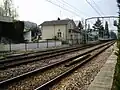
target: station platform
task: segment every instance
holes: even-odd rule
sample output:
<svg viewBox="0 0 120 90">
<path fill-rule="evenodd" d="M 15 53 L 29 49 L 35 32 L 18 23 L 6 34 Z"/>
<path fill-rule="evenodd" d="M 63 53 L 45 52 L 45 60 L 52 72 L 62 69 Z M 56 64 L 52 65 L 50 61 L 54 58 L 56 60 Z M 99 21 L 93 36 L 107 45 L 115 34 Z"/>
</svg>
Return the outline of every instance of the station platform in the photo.
<svg viewBox="0 0 120 90">
<path fill-rule="evenodd" d="M 101 69 L 100 71 L 95 78 L 91 83 L 88 88 L 88 90 L 111 90 L 113 82 L 114 75 L 115 71 L 115 67 L 117 62 L 117 55 L 116 57 L 115 52 L 117 49 L 116 44 L 115 42 L 114 46 L 113 50 L 114 49 L 112 53 L 109 57 L 105 64 L 104 65 Z"/>
</svg>

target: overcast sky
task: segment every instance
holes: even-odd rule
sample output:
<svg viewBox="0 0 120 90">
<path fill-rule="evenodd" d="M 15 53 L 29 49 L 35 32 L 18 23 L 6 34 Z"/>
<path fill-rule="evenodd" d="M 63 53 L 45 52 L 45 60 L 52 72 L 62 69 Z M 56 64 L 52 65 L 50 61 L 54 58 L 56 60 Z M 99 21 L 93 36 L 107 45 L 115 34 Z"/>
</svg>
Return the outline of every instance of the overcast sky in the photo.
<svg viewBox="0 0 120 90">
<path fill-rule="evenodd" d="M 15 7 L 19 7 L 17 8 L 18 12 L 20 21 L 21 20 L 30 21 L 34 22 L 38 24 L 42 23 L 43 21 L 56 20 L 59 16 L 62 19 L 66 18 L 70 18 L 75 20 L 79 20 L 84 19 L 88 17 L 97 16 L 99 16 L 90 6 L 86 1 L 86 0 L 49 0 L 52 1 L 54 3 L 59 5 L 59 6 L 64 8 L 67 9 L 72 12 L 73 13 L 71 13 L 60 8 L 52 4 L 46 0 L 14 0 Z M 102 12 L 103 12 L 105 16 L 110 15 L 117 15 L 117 11 L 118 11 L 116 0 L 94 0 L 99 7 Z M 76 9 L 70 7 L 65 3 L 64 5 L 63 2 L 64 1 L 75 7 Z M 87 0 L 91 3 L 95 8 L 95 6 L 94 2 L 91 1 L 93 0 Z"/>
</svg>

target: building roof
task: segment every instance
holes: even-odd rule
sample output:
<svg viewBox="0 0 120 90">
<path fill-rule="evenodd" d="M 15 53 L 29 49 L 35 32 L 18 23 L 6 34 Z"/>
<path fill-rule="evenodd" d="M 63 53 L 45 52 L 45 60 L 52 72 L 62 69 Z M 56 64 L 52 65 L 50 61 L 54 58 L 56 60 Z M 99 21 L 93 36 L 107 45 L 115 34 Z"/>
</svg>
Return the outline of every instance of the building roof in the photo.
<svg viewBox="0 0 120 90">
<path fill-rule="evenodd" d="M 79 21 L 77 20 L 78 21 L 74 21 L 77 27 L 79 25 Z"/>
<path fill-rule="evenodd" d="M 41 24 L 42 26 L 46 26 L 57 25 L 64 25 L 69 23 L 67 22 L 73 22 L 74 24 L 74 21 L 70 19 L 65 19 L 67 20 L 56 20 L 50 21 L 46 21 Z"/>
<path fill-rule="evenodd" d="M 33 29 L 37 27 L 37 24 L 29 21 L 23 21 L 24 23 L 24 28 L 30 30 L 28 29 Z"/>
</svg>

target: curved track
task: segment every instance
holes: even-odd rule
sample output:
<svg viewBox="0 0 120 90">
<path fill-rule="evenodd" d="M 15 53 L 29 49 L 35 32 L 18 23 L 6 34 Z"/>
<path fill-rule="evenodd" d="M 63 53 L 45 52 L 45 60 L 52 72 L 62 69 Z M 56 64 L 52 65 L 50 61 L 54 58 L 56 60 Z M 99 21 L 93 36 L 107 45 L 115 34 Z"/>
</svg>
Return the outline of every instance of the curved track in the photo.
<svg viewBox="0 0 120 90">
<path fill-rule="evenodd" d="M 75 58 L 78 59 L 74 61 L 75 64 L 77 60 L 77 63 L 79 61 L 80 63 L 76 65 L 72 68 L 71 68 L 63 73 L 52 79 L 41 85 L 34 89 L 35 90 L 49 90 L 49 88 L 58 82 L 69 74 L 74 71 L 78 68 L 80 68 L 80 66 L 84 65 L 86 63 L 90 60 L 92 59 L 101 53 L 112 45 L 113 44 L 108 44 L 110 45 L 105 46 L 100 50 L 93 55 L 89 56 L 89 57 L 82 60 L 78 60 L 80 59 L 79 58 Z"/>
<path fill-rule="evenodd" d="M 44 59 L 53 57 L 57 56 L 71 52 L 73 52 L 85 49 L 91 47 L 95 46 L 96 45 L 98 44 L 90 44 L 88 45 L 84 45 L 84 47 L 82 46 L 68 47 L 67 48 L 55 49 L 51 51 L 50 50 L 48 51 L 44 51 L 33 53 L 20 55 L 8 57 L 4 60 L 0 60 L 0 69 L 5 69 L 9 67 L 18 66 L 19 65 L 28 63 Z"/>
<path fill-rule="evenodd" d="M 66 60 L 63 60 L 50 65 L 48 65 L 42 68 L 37 69 L 33 71 L 31 71 L 27 73 L 20 75 L 16 77 L 11 78 L 0 82 L 0 88 L 3 90 L 3 88 L 7 87 L 7 85 L 8 87 L 11 82 L 16 82 L 23 79 L 32 75 L 34 75 L 39 72 L 44 70 L 49 69 L 53 67 L 61 64 L 69 61 L 80 57 L 80 56 L 85 55 L 90 58 L 85 59 L 87 58 L 83 58 L 86 60 L 84 61 L 83 61 L 79 64 L 78 64 L 73 68 L 69 70 L 67 70 L 63 75 L 63 73 L 57 77 L 54 78 L 54 81 L 53 79 L 43 84 L 37 88 L 36 89 L 36 90 L 40 90 L 38 89 L 42 90 L 55 81 L 61 78 L 62 77 L 63 77 L 68 73 L 74 70 L 79 66 L 88 61 L 97 55 L 102 52 L 106 49 L 111 45 L 114 43 L 112 42 L 113 43 L 108 43 L 97 47 L 92 50 L 86 52 L 79 55 L 73 57 Z M 99 48 L 104 48 L 98 52 L 93 56 L 89 55 L 88 56 L 85 54 L 88 54 L 94 51 L 94 50 L 101 49 Z M 76 61 L 71 64 L 71 65 L 79 62 L 80 61 Z"/>
</svg>

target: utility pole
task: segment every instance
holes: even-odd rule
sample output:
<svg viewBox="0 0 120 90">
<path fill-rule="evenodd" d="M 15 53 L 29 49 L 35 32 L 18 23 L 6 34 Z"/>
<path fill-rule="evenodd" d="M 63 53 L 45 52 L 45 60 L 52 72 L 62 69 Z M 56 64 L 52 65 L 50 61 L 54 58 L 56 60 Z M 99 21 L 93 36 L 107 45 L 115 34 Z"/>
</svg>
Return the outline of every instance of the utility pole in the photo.
<svg viewBox="0 0 120 90">
<path fill-rule="evenodd" d="M 85 32 L 84 43 L 85 45 L 87 42 L 87 19 L 85 19 Z"/>
</svg>

